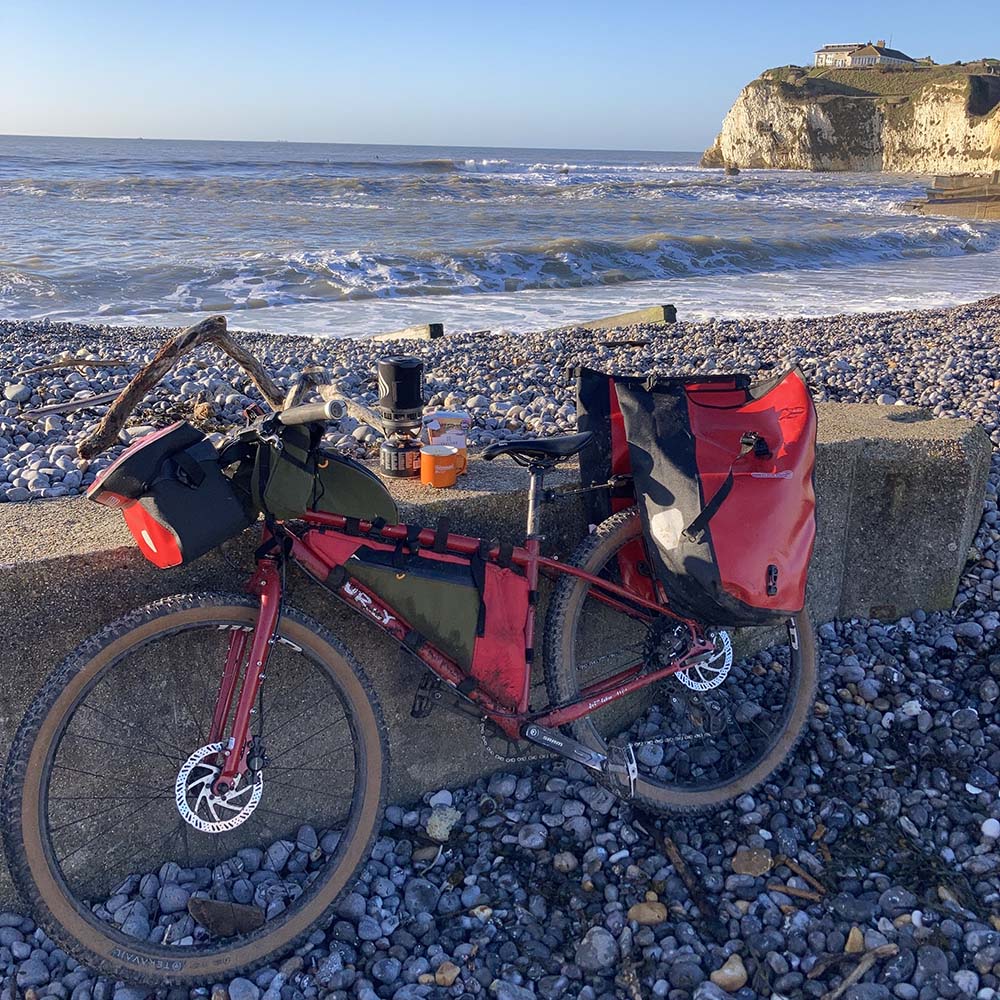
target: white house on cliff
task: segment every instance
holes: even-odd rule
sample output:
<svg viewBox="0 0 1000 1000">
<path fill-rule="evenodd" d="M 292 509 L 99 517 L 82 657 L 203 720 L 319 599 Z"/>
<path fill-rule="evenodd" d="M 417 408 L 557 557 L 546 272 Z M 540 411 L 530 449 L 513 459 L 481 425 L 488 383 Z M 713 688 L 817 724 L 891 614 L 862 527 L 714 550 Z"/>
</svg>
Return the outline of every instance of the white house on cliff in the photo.
<svg viewBox="0 0 1000 1000">
<path fill-rule="evenodd" d="M 877 66 L 916 66 L 916 61 L 901 51 L 886 47 L 885 40 L 879 40 L 875 43 L 842 43 L 826 45 L 814 52 L 814 65 L 818 67 L 845 68 L 863 68 Z"/>
</svg>

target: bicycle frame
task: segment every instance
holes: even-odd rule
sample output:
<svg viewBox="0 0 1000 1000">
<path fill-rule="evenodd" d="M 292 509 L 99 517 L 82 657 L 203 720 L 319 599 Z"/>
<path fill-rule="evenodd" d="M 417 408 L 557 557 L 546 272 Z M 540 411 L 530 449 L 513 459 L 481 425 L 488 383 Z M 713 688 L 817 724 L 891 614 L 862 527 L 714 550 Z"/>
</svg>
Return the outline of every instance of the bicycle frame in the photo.
<svg viewBox="0 0 1000 1000">
<path fill-rule="evenodd" d="M 526 724 L 555 728 L 577 720 L 605 705 L 658 682 L 686 668 L 693 659 L 714 649 L 695 622 L 675 614 L 661 600 L 654 600 L 555 559 L 541 555 L 541 538 L 530 533 L 522 546 L 514 547 L 511 562 L 524 571 L 531 592 L 537 591 L 540 575 L 555 578 L 565 574 L 587 581 L 597 599 L 646 623 L 663 616 L 689 628 L 692 642 L 685 655 L 655 670 L 645 671 L 642 660 L 581 690 L 579 697 L 570 703 L 533 711 L 530 707 L 531 652 L 534 643 L 537 603 L 531 602 L 524 632 L 525 655 L 517 705 L 504 705 L 483 689 L 459 690 L 468 673 L 428 640 L 410 651 L 459 697 L 467 701 L 512 739 L 519 739 Z M 256 627 L 232 632 L 208 741 L 226 743 L 225 761 L 214 787 L 223 792 L 247 769 L 249 722 L 266 670 L 269 651 L 275 640 L 282 596 L 282 578 L 277 559 L 287 557 L 322 585 L 334 567 L 300 535 L 280 523 L 272 530 L 264 529 L 264 549 L 271 542 L 280 554 L 260 557 L 247 589 L 261 600 Z M 330 592 L 402 646 L 413 629 L 397 611 L 366 586 L 346 574 Z M 309 511 L 304 518 L 307 527 L 348 535 L 348 521 L 344 516 Z M 362 535 L 390 541 L 407 540 L 407 526 L 386 526 L 377 531 L 371 523 L 362 521 L 356 530 Z M 470 557 L 480 550 L 480 539 L 448 533 L 445 543 L 446 552 Z M 418 537 L 419 545 L 430 547 L 435 542 L 435 531 L 422 528 Z M 497 562 L 500 547 L 493 547 L 487 560 Z M 231 714 L 232 718 L 228 740 L 224 733 Z M 233 710 L 237 687 L 240 691 Z"/>
</svg>

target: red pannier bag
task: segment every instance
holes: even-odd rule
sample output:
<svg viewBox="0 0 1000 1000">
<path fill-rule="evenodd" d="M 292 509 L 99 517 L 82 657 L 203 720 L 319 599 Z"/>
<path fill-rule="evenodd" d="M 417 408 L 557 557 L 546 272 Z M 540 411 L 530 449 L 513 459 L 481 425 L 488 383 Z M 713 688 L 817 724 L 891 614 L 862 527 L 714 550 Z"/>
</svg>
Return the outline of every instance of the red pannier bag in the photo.
<svg viewBox="0 0 1000 1000">
<path fill-rule="evenodd" d="M 481 559 L 423 548 L 414 554 L 407 542 L 382 542 L 366 537 L 316 530 L 307 532 L 303 540 L 327 562 L 332 571 L 324 583 L 358 602 L 359 609 L 381 622 L 380 614 L 372 609 L 366 595 L 351 589 L 338 567 L 402 617 L 421 639 L 428 641 L 457 664 L 479 687 L 505 706 L 515 711 L 523 694 L 525 679 L 525 631 L 529 608 L 528 581 L 515 567 L 505 567 Z"/>
<path fill-rule="evenodd" d="M 595 442 L 580 459 L 585 484 L 599 484 L 630 471 L 651 562 L 674 610 L 708 625 L 755 626 L 777 622 L 802 609 L 815 535 L 814 467 L 817 414 L 807 384 L 797 368 L 753 385 L 746 375 L 681 378 L 613 377 L 583 369 L 579 374 L 581 430 L 595 430 Z M 627 452 L 615 442 L 615 430 L 627 441 Z M 596 506 L 591 515 L 604 513 Z"/>
</svg>

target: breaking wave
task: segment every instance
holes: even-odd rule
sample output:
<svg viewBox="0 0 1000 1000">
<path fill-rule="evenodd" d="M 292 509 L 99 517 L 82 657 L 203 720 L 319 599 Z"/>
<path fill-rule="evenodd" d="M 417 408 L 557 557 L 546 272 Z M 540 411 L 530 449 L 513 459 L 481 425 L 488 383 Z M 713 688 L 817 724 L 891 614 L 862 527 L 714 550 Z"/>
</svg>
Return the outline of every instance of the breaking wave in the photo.
<svg viewBox="0 0 1000 1000">
<path fill-rule="evenodd" d="M 912 232 L 903 227 L 851 239 L 822 237 L 805 240 L 732 239 L 656 233 L 621 241 L 559 239 L 521 248 L 485 247 L 447 254 L 433 251 L 401 253 L 363 252 L 301 252 L 279 260 L 255 253 L 250 260 L 234 261 L 180 281 L 152 310 L 249 309 L 293 303 L 504 292 L 534 289 L 570 289 L 657 279 L 817 268 L 862 262 L 957 256 L 1000 249 L 1000 232 L 987 233 L 967 224 L 947 224 Z M 103 313 L 134 311 L 134 303 L 104 306 Z"/>
</svg>

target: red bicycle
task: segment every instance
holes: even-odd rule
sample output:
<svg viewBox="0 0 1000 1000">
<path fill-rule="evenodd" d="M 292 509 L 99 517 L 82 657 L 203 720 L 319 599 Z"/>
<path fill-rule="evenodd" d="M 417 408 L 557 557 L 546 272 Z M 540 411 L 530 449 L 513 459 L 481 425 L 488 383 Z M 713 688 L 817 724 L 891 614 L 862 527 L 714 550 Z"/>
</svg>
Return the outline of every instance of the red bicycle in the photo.
<svg viewBox="0 0 1000 1000">
<path fill-rule="evenodd" d="M 429 669 L 414 706 L 417 713 L 442 700 L 462 708 L 503 740 L 540 747 L 585 767 L 596 781 L 652 810 L 701 810 L 719 806 L 764 781 L 793 751 L 813 702 L 817 678 L 814 637 L 805 611 L 788 621 L 785 636 L 766 633 L 767 650 L 736 659 L 729 634 L 675 614 L 651 570 L 637 509 L 628 505 L 599 525 L 566 562 L 542 555 L 541 511 L 561 497 L 544 485 L 545 474 L 585 446 L 588 434 L 493 444 L 483 457 L 510 456 L 529 470 L 527 534 L 521 546 L 488 545 L 477 538 L 314 511 L 291 522 L 268 520 L 246 595 L 200 593 L 161 599 L 116 621 L 82 644 L 52 674 L 27 714 L 12 747 L 3 790 L 5 849 L 13 877 L 50 935 L 80 960 L 110 975 L 153 984 L 209 983 L 252 969 L 293 948 L 326 922 L 368 858 L 382 819 L 389 764 L 385 725 L 370 681 L 347 647 L 323 626 L 283 603 L 287 568 L 295 566 L 407 649 Z M 455 586 L 454 627 L 429 634 L 413 596 Z M 541 644 L 547 705 L 533 707 L 529 700 L 541 579 L 551 580 Z M 323 408 L 302 405 L 270 419 L 286 425 L 316 423 Z M 463 599 L 480 614 L 462 625 Z"/>
</svg>

